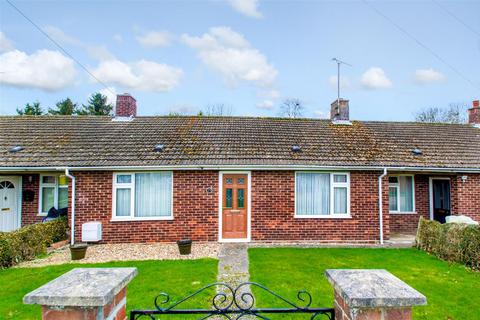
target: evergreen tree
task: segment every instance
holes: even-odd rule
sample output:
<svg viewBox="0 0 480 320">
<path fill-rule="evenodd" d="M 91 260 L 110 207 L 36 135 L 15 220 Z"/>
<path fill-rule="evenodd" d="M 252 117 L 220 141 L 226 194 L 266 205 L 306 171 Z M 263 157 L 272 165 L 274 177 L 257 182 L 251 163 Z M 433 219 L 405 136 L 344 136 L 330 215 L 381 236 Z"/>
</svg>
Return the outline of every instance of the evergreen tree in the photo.
<svg viewBox="0 0 480 320">
<path fill-rule="evenodd" d="M 44 113 L 40 105 L 40 102 L 36 101 L 32 103 L 27 103 L 23 109 L 17 108 L 17 110 L 16 110 L 19 115 L 41 115 Z"/>
<path fill-rule="evenodd" d="M 76 113 L 77 111 L 77 104 L 72 102 L 71 98 L 67 98 L 65 99 L 60 101 L 56 103 L 56 107 L 54 108 L 50 108 L 48 112 L 49 114 L 54 115 L 72 115 Z"/>
<path fill-rule="evenodd" d="M 92 94 L 88 100 L 88 105 L 82 105 L 82 108 L 76 112 L 79 115 L 112 115 L 113 105 L 107 103 L 107 97 L 98 92 Z"/>
</svg>

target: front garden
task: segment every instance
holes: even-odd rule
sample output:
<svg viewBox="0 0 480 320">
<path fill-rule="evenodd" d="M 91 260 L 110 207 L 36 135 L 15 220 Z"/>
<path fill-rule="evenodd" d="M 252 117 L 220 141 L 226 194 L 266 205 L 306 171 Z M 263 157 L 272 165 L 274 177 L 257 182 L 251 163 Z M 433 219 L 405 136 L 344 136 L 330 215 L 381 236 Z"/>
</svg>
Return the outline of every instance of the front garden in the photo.
<svg viewBox="0 0 480 320">
<path fill-rule="evenodd" d="M 37 268 L 13 268 L 0 270 L 0 319 L 39 319 L 41 312 L 40 306 L 23 304 L 22 299 L 24 295 L 66 272 L 77 267 L 138 267 L 138 275 L 130 284 L 128 288 L 128 309 L 154 309 L 154 298 L 161 292 L 166 292 L 175 300 L 194 289 L 216 281 L 217 270 L 217 260 L 211 259 L 197 259 L 199 260 L 139 261 L 132 261 L 95 264 L 67 264 Z M 196 300 L 190 301 L 188 307 L 193 307 L 201 304 L 205 307 L 210 306 L 204 296 Z"/>
<path fill-rule="evenodd" d="M 386 269 L 426 296 L 428 301 L 428 306 L 414 307 L 414 319 L 479 320 L 480 290 L 480 272 L 472 271 L 459 264 L 445 262 L 416 249 L 386 249 L 310 248 L 306 249 L 296 248 L 255 248 L 249 250 L 250 270 L 250 280 L 262 284 L 295 302 L 297 291 L 304 289 L 310 292 L 313 298 L 312 306 L 319 307 L 327 307 L 332 305 L 333 297 L 333 290 L 323 274 L 326 269 Z M 253 291 L 260 306 L 272 305 L 278 301 L 259 291 Z"/>
<path fill-rule="evenodd" d="M 474 320 L 478 318 L 478 306 L 480 302 L 480 272 L 473 271 L 459 264 L 446 262 L 419 250 L 413 249 L 307 248 L 253 248 L 249 250 L 250 280 L 261 283 L 290 300 L 296 301 L 297 290 L 306 289 L 311 293 L 313 298 L 312 307 L 331 307 L 333 303 L 332 289 L 324 275 L 324 271 L 329 268 L 377 268 L 386 269 L 425 295 L 429 301 L 427 306 L 414 308 L 414 319 Z M 33 268 L 13 268 L 0 270 L 0 319 L 38 319 L 40 314 L 40 306 L 22 305 L 22 299 L 24 295 L 75 267 L 138 267 L 138 276 L 129 284 L 128 309 L 150 309 L 154 307 L 154 299 L 160 291 L 169 293 L 173 302 L 209 283 L 216 281 L 218 265 L 216 259 L 198 259 L 196 260 L 173 260 L 127 261 L 96 264 L 70 264 Z M 254 292 L 258 307 L 284 307 L 276 300 L 255 289 Z M 182 308 L 202 307 L 206 308 L 211 306 L 212 291 L 187 303 Z M 289 317 L 281 319 L 300 319 L 300 317 Z"/>
</svg>

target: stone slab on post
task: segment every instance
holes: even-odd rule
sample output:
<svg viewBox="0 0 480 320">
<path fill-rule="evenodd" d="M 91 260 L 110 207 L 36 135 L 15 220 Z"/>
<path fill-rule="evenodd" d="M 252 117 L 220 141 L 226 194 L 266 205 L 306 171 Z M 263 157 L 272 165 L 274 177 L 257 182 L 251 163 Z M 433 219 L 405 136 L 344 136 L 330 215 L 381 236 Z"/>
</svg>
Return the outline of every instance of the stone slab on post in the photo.
<svg viewBox="0 0 480 320">
<path fill-rule="evenodd" d="M 137 275 L 137 268 L 77 268 L 68 272 L 26 295 L 23 299 L 24 304 L 37 304 L 42 306 L 42 320 L 59 320 L 63 319 L 76 320 L 123 320 L 127 319 L 126 308 L 126 292 L 128 283 Z"/>
<path fill-rule="evenodd" d="M 427 302 L 426 297 L 390 273 L 386 270 L 368 269 L 330 269 L 325 272 L 327 278 L 334 288 L 335 302 L 335 320 L 408 320 L 412 319 L 412 306 L 425 305 Z"/>
</svg>

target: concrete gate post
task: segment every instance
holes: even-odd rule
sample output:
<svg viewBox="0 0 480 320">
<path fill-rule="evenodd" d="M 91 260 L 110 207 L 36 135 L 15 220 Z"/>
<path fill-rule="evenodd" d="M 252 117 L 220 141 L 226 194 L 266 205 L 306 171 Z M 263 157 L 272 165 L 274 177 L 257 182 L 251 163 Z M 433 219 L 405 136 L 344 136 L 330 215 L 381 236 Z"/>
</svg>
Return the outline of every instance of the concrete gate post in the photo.
<svg viewBox="0 0 480 320">
<path fill-rule="evenodd" d="M 425 305 L 427 302 L 426 297 L 390 273 L 385 270 L 337 269 L 330 269 L 325 272 L 327 278 L 334 288 L 334 296 L 335 320 L 412 320 L 412 306 Z"/>
<path fill-rule="evenodd" d="M 42 306 L 42 320 L 61 320 L 65 319 L 72 320 L 123 320 L 127 319 L 126 308 L 126 292 L 128 283 L 137 275 L 137 268 L 76 268 L 55 279 L 26 295 L 23 300 L 25 304 L 37 304 Z"/>
</svg>

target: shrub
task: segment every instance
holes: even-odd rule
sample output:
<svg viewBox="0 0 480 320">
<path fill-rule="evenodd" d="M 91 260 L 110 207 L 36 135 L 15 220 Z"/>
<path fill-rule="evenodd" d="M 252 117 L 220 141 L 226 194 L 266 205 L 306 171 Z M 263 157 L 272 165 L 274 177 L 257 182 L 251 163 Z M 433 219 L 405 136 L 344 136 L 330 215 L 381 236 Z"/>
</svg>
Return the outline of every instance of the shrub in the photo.
<svg viewBox="0 0 480 320">
<path fill-rule="evenodd" d="M 433 254 L 442 259 L 449 261 L 462 263 L 469 267 L 480 270 L 480 225 L 453 224 L 441 224 L 436 221 L 431 221 L 420 218 L 416 239 L 416 247 Z"/>
<path fill-rule="evenodd" d="M 6 268 L 14 265 L 22 261 L 29 260 L 40 254 L 45 253 L 47 249 L 52 243 L 67 239 L 67 234 L 68 224 L 66 218 L 61 218 L 53 221 L 26 226 L 12 232 L 4 233 L 0 233 L 0 268 Z"/>
</svg>

